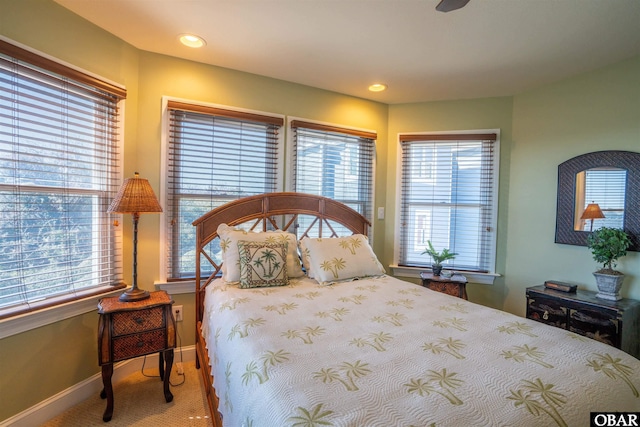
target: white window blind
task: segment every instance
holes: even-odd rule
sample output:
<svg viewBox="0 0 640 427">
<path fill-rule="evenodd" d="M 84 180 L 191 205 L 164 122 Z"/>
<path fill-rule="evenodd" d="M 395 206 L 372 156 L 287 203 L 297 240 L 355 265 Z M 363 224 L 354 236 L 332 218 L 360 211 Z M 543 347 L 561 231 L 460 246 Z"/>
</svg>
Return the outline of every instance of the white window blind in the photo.
<svg viewBox="0 0 640 427">
<path fill-rule="evenodd" d="M 168 262 L 168 279 L 178 279 L 195 277 L 195 229 L 191 223 L 210 210 L 236 199 L 252 195 L 276 191 L 278 182 L 279 130 L 283 123 L 283 118 L 198 105 L 169 101 L 169 132 L 167 184 L 167 227 L 169 239 Z"/>
<path fill-rule="evenodd" d="M 293 132 L 293 191 L 324 196 L 342 202 L 357 211 L 371 221 L 372 217 L 373 189 L 373 173 L 376 133 L 362 131 L 297 120 L 290 122 Z"/>
<path fill-rule="evenodd" d="M 122 286 L 121 243 L 106 211 L 118 188 L 118 101 L 127 96 L 124 90 L 0 40 L 0 317 L 6 317 L 67 301 Z"/>
<path fill-rule="evenodd" d="M 400 135 L 402 176 L 401 181 L 399 265 L 425 267 L 430 266 L 432 261 L 428 255 L 422 253 L 430 240 L 438 252 L 446 247 L 459 255 L 443 264 L 448 268 L 478 272 L 492 272 L 495 260 L 495 231 L 497 186 L 495 180 L 495 151 L 497 136 L 492 134 L 448 134 Z"/>
</svg>

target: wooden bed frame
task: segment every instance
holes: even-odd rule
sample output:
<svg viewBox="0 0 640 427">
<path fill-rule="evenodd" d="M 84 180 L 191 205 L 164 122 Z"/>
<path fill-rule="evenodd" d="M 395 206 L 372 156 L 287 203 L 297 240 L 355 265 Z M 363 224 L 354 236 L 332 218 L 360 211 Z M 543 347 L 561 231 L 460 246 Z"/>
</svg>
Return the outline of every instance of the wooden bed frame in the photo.
<svg viewBox="0 0 640 427">
<path fill-rule="evenodd" d="M 218 409 L 218 399 L 214 389 L 206 343 L 201 331 L 204 308 L 204 299 L 207 286 L 220 274 L 222 263 L 216 262 L 213 255 L 209 252 L 211 242 L 218 238 L 217 231 L 218 226 L 224 223 L 231 226 L 248 225 L 250 230 L 256 231 L 279 230 L 292 232 L 300 239 L 304 237 L 339 237 L 335 224 L 346 227 L 352 234 L 368 235 L 370 223 L 366 218 L 348 206 L 325 197 L 302 193 L 280 192 L 247 197 L 230 202 L 209 212 L 192 223 L 196 228 L 196 368 L 201 369 L 207 399 L 214 426 L 222 427 L 222 419 Z M 202 262 L 213 265 L 213 273 L 205 278 L 201 276 Z M 304 230 L 299 230 L 299 216 L 309 217 L 311 224 Z"/>
</svg>

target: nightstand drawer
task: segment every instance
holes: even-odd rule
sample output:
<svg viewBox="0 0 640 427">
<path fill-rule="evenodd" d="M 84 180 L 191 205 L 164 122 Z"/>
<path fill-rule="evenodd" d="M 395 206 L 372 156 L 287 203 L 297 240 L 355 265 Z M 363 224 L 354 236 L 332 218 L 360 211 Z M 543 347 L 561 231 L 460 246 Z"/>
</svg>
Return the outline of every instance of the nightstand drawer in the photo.
<svg viewBox="0 0 640 427">
<path fill-rule="evenodd" d="M 567 308 L 562 306 L 558 301 L 544 298 L 529 298 L 527 308 L 527 318 L 533 319 L 544 323 L 564 329 L 567 329 L 568 317 L 568 312 Z"/>
<path fill-rule="evenodd" d="M 165 349 L 166 343 L 164 329 L 159 329 L 143 333 L 119 337 L 113 339 L 113 362 L 155 352 Z"/>
<path fill-rule="evenodd" d="M 589 310 L 571 310 L 570 314 L 569 329 L 571 331 L 591 338 L 619 348 L 620 347 L 619 336 L 619 321 L 615 313 L 600 312 Z"/>
<path fill-rule="evenodd" d="M 447 278 L 443 276 L 435 276 L 429 272 L 421 272 L 420 276 L 423 286 L 431 290 L 468 300 L 466 289 L 466 285 L 467 281 L 466 277 L 460 274 L 455 274 Z"/>
<path fill-rule="evenodd" d="M 129 311 L 124 311 L 113 313 L 113 337 L 126 335 L 138 332 L 142 332 L 150 330 L 164 327 L 164 319 L 163 312 L 164 308 L 159 306 L 143 310 Z"/>
</svg>

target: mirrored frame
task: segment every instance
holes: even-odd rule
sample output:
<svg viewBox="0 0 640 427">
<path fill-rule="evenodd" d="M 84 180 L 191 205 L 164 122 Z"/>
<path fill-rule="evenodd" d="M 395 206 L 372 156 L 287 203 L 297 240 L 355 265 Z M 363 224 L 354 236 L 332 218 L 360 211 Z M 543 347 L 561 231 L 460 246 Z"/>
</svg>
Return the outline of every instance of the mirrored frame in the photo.
<svg viewBox="0 0 640 427">
<path fill-rule="evenodd" d="M 558 168 L 557 206 L 555 243 L 586 246 L 587 242 L 588 231 L 580 231 L 574 230 L 575 207 L 576 197 L 576 177 L 579 172 L 590 169 L 608 167 L 623 169 L 627 171 L 626 182 L 624 216 L 623 229 L 629 234 L 632 244 L 629 250 L 634 251 L 640 251 L 640 153 L 625 151 L 612 150 L 587 153 L 568 160 L 560 164 Z"/>
</svg>

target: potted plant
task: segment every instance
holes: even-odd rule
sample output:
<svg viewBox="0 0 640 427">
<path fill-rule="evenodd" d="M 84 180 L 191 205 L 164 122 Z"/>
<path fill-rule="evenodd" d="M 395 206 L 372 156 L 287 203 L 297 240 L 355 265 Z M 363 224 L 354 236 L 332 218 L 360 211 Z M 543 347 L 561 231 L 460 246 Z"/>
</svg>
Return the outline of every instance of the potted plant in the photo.
<svg viewBox="0 0 640 427">
<path fill-rule="evenodd" d="M 618 258 L 626 255 L 631 242 L 630 238 L 624 230 L 616 228 L 603 227 L 587 235 L 587 245 L 591 252 L 595 261 L 604 264 L 602 268 L 593 273 L 595 277 L 599 292 L 595 297 L 608 300 L 617 300 L 621 299 L 619 293 L 625 275 L 615 269 Z"/>
<path fill-rule="evenodd" d="M 432 244 L 430 240 L 428 240 L 428 247 L 420 254 L 426 254 L 430 255 L 433 260 L 432 267 L 432 271 L 434 276 L 439 276 L 443 268 L 442 263 L 443 262 L 450 259 L 454 259 L 457 253 L 451 253 L 447 247 L 440 252 L 436 251 Z"/>
</svg>

